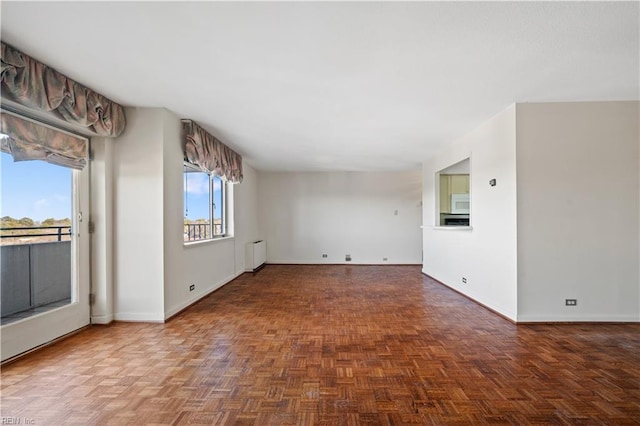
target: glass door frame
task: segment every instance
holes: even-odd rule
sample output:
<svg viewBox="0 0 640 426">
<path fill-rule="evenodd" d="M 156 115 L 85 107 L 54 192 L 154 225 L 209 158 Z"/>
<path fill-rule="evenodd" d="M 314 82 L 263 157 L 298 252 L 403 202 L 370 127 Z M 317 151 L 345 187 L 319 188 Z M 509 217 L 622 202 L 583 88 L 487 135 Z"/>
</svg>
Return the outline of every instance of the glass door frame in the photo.
<svg viewBox="0 0 640 426">
<path fill-rule="evenodd" d="M 89 231 L 90 205 L 90 160 L 83 170 L 73 170 L 72 179 L 72 224 L 71 253 L 71 303 L 63 306 L 0 326 L 1 351 L 1 358 L 2 362 L 46 344 L 90 324 L 90 253 L 91 241 Z M 22 114 L 16 114 L 22 118 L 47 127 L 87 140 L 87 153 L 90 148 L 90 139 L 84 136 L 69 132 L 56 126 L 51 126 L 40 121 L 34 120 Z M 15 115 L 13 111 L 4 111 Z"/>
</svg>

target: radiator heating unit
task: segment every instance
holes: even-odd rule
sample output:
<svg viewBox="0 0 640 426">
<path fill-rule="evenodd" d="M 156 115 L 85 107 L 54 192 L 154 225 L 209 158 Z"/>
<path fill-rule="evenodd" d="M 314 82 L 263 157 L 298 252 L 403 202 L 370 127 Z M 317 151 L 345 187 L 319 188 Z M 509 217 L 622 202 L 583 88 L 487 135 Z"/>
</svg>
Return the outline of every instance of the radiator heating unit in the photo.
<svg viewBox="0 0 640 426">
<path fill-rule="evenodd" d="M 255 272 L 263 267 L 266 263 L 266 242 L 263 240 L 247 243 L 245 249 L 245 270 Z"/>
</svg>

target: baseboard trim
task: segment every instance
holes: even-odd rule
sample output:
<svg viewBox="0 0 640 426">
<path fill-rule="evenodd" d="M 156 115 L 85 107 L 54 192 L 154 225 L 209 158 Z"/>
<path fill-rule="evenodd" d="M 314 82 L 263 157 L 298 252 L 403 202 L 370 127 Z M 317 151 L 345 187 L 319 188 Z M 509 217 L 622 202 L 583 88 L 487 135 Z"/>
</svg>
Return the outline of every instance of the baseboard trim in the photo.
<svg viewBox="0 0 640 426">
<path fill-rule="evenodd" d="M 592 325 L 597 324 L 638 324 L 640 319 L 632 316 L 621 316 L 614 318 L 613 317 L 593 316 L 586 315 L 584 316 L 560 317 L 520 316 L 515 320 L 496 310 L 488 306 L 468 295 L 454 288 L 422 271 L 422 274 L 484 308 L 516 325 L 522 326 L 531 325 L 573 325 L 588 324 Z"/>
<path fill-rule="evenodd" d="M 22 358 L 44 349 L 50 346 L 60 342 L 69 338 L 91 327 L 93 325 L 89 324 L 78 329 L 58 337 L 50 341 L 37 346 L 31 349 L 16 355 L 0 362 L 0 366 L 4 366 L 11 363 L 15 362 Z"/>
<path fill-rule="evenodd" d="M 442 285 L 482 307 L 493 313 L 510 322 L 517 325 L 518 323 L 517 321 L 494 309 L 482 303 L 470 296 L 452 287 L 441 281 L 422 271 L 422 274 L 434 281 Z"/>
<path fill-rule="evenodd" d="M 112 314 L 107 314 L 109 315 L 105 315 L 91 316 L 90 318 L 91 324 L 94 324 L 107 325 L 114 321 L 114 315 Z"/>
<path fill-rule="evenodd" d="M 172 309 L 167 312 L 165 318 L 164 323 L 174 318 L 187 309 L 197 303 L 204 298 L 208 296 L 236 279 L 245 273 L 253 273 L 250 271 L 240 271 L 224 279 L 219 283 L 198 296 L 194 299 L 182 304 L 177 307 Z"/>
<path fill-rule="evenodd" d="M 351 262 L 342 262 L 338 263 L 324 262 L 310 262 L 302 261 L 298 262 L 286 261 L 271 261 L 266 264 L 267 265 L 294 266 L 298 265 L 305 266 L 422 266 L 421 264 L 411 263 L 392 263 L 388 262 L 380 263 L 373 263 Z"/>
<path fill-rule="evenodd" d="M 640 323 L 640 319 L 632 316 L 606 317 L 584 315 L 586 316 L 558 317 L 547 317 L 529 316 L 531 317 L 524 316 L 518 318 L 518 324 L 529 324 L 533 325 L 540 324 L 636 324 Z"/>
<path fill-rule="evenodd" d="M 127 313 L 116 313 L 114 316 L 114 322 L 121 322 L 144 323 L 164 323 L 164 319 L 159 319 L 151 314 L 145 315 L 147 314 Z"/>
<path fill-rule="evenodd" d="M 258 272 L 264 268 L 267 265 L 266 262 L 264 262 L 257 267 L 252 269 L 246 270 L 243 272 L 248 273 L 254 273 Z"/>
</svg>

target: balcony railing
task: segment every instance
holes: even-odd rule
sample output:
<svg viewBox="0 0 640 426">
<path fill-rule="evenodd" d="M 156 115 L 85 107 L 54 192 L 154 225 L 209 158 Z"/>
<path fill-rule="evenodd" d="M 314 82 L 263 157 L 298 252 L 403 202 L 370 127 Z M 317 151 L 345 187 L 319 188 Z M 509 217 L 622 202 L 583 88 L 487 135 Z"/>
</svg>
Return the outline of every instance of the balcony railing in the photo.
<svg viewBox="0 0 640 426">
<path fill-rule="evenodd" d="M 12 244 L 29 243 L 33 242 L 70 241 L 72 232 L 71 226 L 58 225 L 56 226 L 38 226 L 16 227 L 4 227 L 0 228 L 0 239 L 2 239 L 2 245 Z"/>
<path fill-rule="evenodd" d="M 71 241 L 45 242 L 7 245 L 3 244 L 0 248 L 1 286 L 0 313 L 4 323 L 7 316 L 71 299 Z"/>
<path fill-rule="evenodd" d="M 198 223 L 194 224 L 184 224 L 184 241 L 195 241 L 212 238 L 211 233 L 211 228 L 209 223 Z M 221 236 L 222 232 L 222 223 L 213 223 L 214 231 L 213 236 Z"/>
<path fill-rule="evenodd" d="M 0 227 L 0 243 L 1 289 L 0 310 L 3 323 L 8 316 L 68 300 L 71 296 L 71 225 L 54 225 L 51 226 Z"/>
</svg>

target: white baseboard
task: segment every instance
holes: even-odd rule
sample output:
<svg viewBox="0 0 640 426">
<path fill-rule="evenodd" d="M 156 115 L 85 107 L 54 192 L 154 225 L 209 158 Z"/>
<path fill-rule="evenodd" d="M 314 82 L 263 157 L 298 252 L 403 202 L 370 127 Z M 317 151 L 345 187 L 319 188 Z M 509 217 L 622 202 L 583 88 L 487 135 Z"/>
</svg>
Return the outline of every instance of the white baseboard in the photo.
<svg viewBox="0 0 640 426">
<path fill-rule="evenodd" d="M 166 311 L 165 312 L 165 320 L 169 318 L 203 298 L 207 296 L 211 293 L 225 285 L 241 275 L 246 271 L 240 271 L 227 277 L 215 284 L 210 288 L 203 292 L 195 295 L 193 297 Z"/>
<path fill-rule="evenodd" d="M 110 323 L 114 320 L 114 316 L 111 314 L 107 315 L 105 315 L 91 316 L 91 324 L 100 324 L 105 325 Z"/>
<path fill-rule="evenodd" d="M 425 271 L 425 269 L 422 269 L 422 273 L 428 277 L 434 280 L 448 288 L 458 293 L 489 310 L 502 316 L 506 318 L 511 321 L 516 322 L 517 317 L 516 313 L 510 310 L 500 306 L 496 303 L 491 301 L 484 300 L 479 297 L 475 295 L 465 291 L 458 287 L 452 286 L 434 277 Z"/>
<path fill-rule="evenodd" d="M 631 323 L 636 323 L 640 322 L 640 316 L 636 315 L 602 314 L 588 314 L 590 313 L 568 315 L 546 314 L 515 315 L 497 307 L 488 302 L 479 299 L 470 294 L 466 293 L 460 289 L 446 284 L 430 275 L 423 268 L 422 272 L 426 275 L 455 291 L 460 293 L 472 300 L 514 321 L 519 324 L 532 323 L 575 322 L 594 322 Z"/>
<path fill-rule="evenodd" d="M 296 260 L 286 260 L 280 259 L 278 260 L 268 260 L 266 265 L 273 264 L 305 265 L 368 265 L 373 266 L 396 265 L 421 265 L 421 261 L 347 261 L 320 260 L 316 261 Z"/>
<path fill-rule="evenodd" d="M 133 322 L 161 323 L 164 323 L 164 318 L 160 317 L 156 314 L 152 313 L 114 313 L 114 321 Z"/>
<path fill-rule="evenodd" d="M 595 314 L 573 315 L 560 315 L 548 314 L 546 315 L 519 315 L 517 321 L 520 325 L 521 323 L 560 322 L 600 322 L 629 323 L 636 323 L 640 322 L 640 318 L 638 316 L 630 315 L 609 315 Z"/>
</svg>

